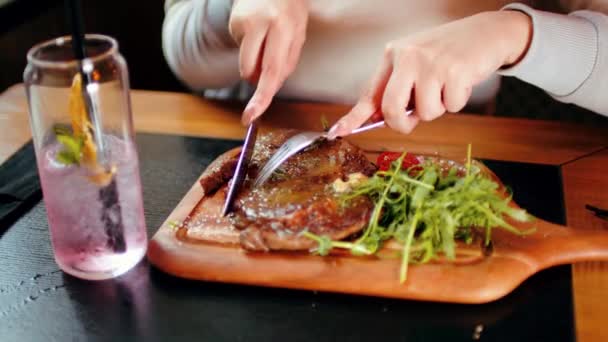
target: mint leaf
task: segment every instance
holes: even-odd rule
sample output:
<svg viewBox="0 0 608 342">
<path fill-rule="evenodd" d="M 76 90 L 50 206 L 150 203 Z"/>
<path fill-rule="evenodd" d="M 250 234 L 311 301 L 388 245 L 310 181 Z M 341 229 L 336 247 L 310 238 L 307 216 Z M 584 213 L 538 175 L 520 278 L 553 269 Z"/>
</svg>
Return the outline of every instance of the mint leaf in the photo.
<svg viewBox="0 0 608 342">
<path fill-rule="evenodd" d="M 70 165 L 77 164 L 78 160 L 70 153 L 64 150 L 59 152 L 56 156 L 56 160 L 60 163 L 67 166 Z"/>
<path fill-rule="evenodd" d="M 81 147 L 82 147 L 79 141 L 79 139 L 77 139 L 71 136 L 65 135 L 57 135 L 56 137 L 58 142 L 62 144 L 65 149 L 64 150 L 71 154 L 75 156 L 79 156 L 81 153 Z"/>
<path fill-rule="evenodd" d="M 77 138 L 71 135 L 71 132 L 67 128 L 60 126 L 55 126 L 54 129 L 56 136 L 57 141 L 64 147 L 57 155 L 57 161 L 65 165 L 79 164 L 82 157 L 82 151 L 84 144 L 84 138 L 82 137 Z"/>
<path fill-rule="evenodd" d="M 71 136 L 72 134 L 72 132 L 70 128 L 62 125 L 55 125 L 53 128 L 55 135 L 64 135 Z"/>
</svg>

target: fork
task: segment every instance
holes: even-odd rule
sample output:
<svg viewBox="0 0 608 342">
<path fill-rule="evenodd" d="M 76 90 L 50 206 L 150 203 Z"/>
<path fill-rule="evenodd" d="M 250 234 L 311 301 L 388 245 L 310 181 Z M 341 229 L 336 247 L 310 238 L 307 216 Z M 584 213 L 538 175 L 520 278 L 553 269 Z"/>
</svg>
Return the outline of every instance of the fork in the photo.
<svg viewBox="0 0 608 342">
<path fill-rule="evenodd" d="M 299 152 L 311 145 L 318 140 L 327 138 L 327 132 L 322 132 L 308 131 L 297 134 L 285 141 L 267 162 L 255 178 L 253 186 L 256 187 L 263 185 L 270 177 L 276 169 L 288 159 Z M 373 129 L 386 126 L 384 121 L 380 121 L 378 122 L 363 126 L 352 131 L 349 135 L 364 132 Z"/>
<path fill-rule="evenodd" d="M 277 168 L 281 165 L 288 159 L 312 144 L 318 140 L 327 138 L 327 132 L 320 132 L 308 131 L 297 134 L 290 138 L 282 145 L 280 147 L 267 162 L 261 170 L 256 178 L 255 178 L 253 186 L 256 187 L 260 186 L 266 182 Z M 352 131 L 349 135 L 361 133 L 366 131 L 386 126 L 384 120 L 360 127 Z M 409 110 L 406 114 L 412 113 Z"/>
</svg>

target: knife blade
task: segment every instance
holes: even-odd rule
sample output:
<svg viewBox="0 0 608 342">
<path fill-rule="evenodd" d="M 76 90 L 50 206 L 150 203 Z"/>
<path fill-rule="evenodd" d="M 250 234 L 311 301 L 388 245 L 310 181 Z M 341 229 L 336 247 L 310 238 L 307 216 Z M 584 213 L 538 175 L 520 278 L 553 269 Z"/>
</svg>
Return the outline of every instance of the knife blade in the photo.
<svg viewBox="0 0 608 342">
<path fill-rule="evenodd" d="M 225 216 L 231 212 L 234 200 L 246 177 L 249 163 L 252 157 L 257 136 L 257 124 L 255 120 L 248 127 L 244 142 L 237 164 L 232 181 L 231 180 L 222 212 L 222 216 Z"/>
</svg>

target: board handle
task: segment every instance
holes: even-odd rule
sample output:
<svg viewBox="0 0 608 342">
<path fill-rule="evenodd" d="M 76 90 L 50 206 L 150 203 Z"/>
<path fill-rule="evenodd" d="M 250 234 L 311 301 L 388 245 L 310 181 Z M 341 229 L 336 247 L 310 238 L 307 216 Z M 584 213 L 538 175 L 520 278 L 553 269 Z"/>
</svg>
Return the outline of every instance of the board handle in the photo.
<svg viewBox="0 0 608 342">
<path fill-rule="evenodd" d="M 529 251 L 539 263 L 539 268 L 542 269 L 557 265 L 568 264 L 586 261 L 608 261 L 608 231 L 601 229 L 583 229 L 567 227 L 550 223 L 545 221 L 539 221 L 537 224 L 539 237 L 540 241 L 536 244 L 535 248 Z"/>
</svg>

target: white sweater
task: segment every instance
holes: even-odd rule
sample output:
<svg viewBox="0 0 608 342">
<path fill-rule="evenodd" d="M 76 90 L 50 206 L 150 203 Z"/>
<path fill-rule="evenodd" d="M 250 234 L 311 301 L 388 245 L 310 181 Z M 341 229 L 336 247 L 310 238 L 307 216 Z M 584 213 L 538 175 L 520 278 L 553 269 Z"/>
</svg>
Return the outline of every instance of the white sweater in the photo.
<svg viewBox="0 0 608 342">
<path fill-rule="evenodd" d="M 439 0 L 427 1 L 405 0 L 311 0 L 307 37 L 298 66 L 280 90 L 278 97 L 353 104 L 379 63 L 385 44 L 389 41 L 479 12 L 504 8 L 521 10 L 531 16 L 533 24 L 533 35 L 531 45 L 525 57 L 515 66 L 499 71 L 492 77 L 474 88 L 470 104 L 483 103 L 495 95 L 499 86 L 499 74 L 513 76 L 543 89 L 559 101 L 571 103 L 608 116 L 608 15 L 608 1 L 559 1 L 562 11 L 572 13 L 565 15 L 537 10 L 522 4 L 508 4 L 508 0 Z M 240 80 L 238 68 L 238 49 L 227 31 L 232 0 L 166 0 L 165 7 L 166 15 L 163 27 L 163 50 L 169 65 L 175 74 L 193 90 L 204 91 L 207 96 L 249 95 L 252 89 Z"/>
</svg>

